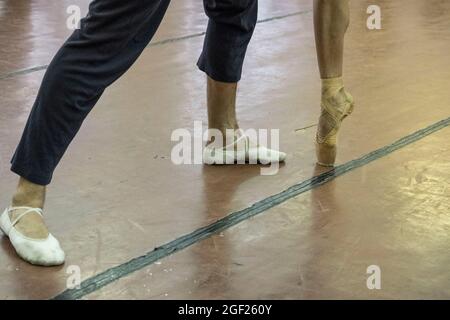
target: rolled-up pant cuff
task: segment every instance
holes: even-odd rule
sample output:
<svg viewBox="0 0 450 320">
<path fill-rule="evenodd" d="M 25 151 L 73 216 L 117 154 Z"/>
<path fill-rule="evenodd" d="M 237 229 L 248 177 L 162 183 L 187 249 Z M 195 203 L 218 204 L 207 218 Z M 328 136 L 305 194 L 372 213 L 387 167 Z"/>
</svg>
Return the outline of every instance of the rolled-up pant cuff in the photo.
<svg viewBox="0 0 450 320">
<path fill-rule="evenodd" d="M 199 60 L 197 64 L 198 67 L 200 71 L 204 72 L 206 74 L 211 78 L 216 81 L 228 83 L 236 83 L 240 81 L 241 79 L 241 74 L 235 76 L 225 75 L 221 73 L 216 71 L 214 68 L 207 66 L 207 65 L 204 61 L 200 60 Z"/>
<path fill-rule="evenodd" d="M 48 176 L 36 174 L 32 172 L 24 166 L 21 166 L 12 162 L 11 171 L 15 173 L 21 177 L 35 184 L 40 185 L 46 186 L 46 185 L 50 184 L 52 177 L 51 175 L 46 175 Z"/>
</svg>

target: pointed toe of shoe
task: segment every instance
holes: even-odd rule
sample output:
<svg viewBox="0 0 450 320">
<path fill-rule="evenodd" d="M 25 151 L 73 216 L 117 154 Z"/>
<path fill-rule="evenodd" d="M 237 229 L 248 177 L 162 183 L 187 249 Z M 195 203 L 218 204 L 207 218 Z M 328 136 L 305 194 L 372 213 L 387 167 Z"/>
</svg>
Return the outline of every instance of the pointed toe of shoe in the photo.
<svg viewBox="0 0 450 320">
<path fill-rule="evenodd" d="M 249 155 L 250 161 L 257 161 L 258 163 L 265 164 L 284 162 L 286 158 L 286 153 L 279 151 L 273 150 L 262 146 L 257 147 L 250 150 Z"/>
<path fill-rule="evenodd" d="M 51 234 L 45 239 L 30 239 L 25 237 L 14 229 L 10 233 L 9 237 L 13 246 L 20 257 L 26 261 L 34 265 L 45 266 L 55 266 L 63 264 L 65 261 L 65 254 L 60 245 L 58 240 Z"/>
<path fill-rule="evenodd" d="M 286 153 L 269 149 L 268 154 L 268 156 L 264 157 L 260 157 L 260 161 L 262 160 L 267 163 L 271 163 L 284 162 L 286 158 Z"/>
<path fill-rule="evenodd" d="M 278 158 L 279 162 L 284 162 L 287 156 L 287 154 L 283 152 L 278 152 Z"/>
</svg>

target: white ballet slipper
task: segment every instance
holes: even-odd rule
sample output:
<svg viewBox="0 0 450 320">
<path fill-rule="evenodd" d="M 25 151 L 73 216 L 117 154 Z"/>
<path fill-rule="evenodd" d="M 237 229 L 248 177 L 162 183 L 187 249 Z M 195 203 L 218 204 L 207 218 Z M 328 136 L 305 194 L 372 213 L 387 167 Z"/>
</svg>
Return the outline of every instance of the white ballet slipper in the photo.
<svg viewBox="0 0 450 320">
<path fill-rule="evenodd" d="M 268 164 L 272 163 L 283 162 L 286 157 L 286 153 L 270 149 L 259 145 L 251 141 L 248 136 L 242 135 L 234 141 L 236 142 L 224 147 L 215 147 L 213 143 L 205 147 L 203 153 L 203 162 L 210 165 L 217 164 L 242 164 L 246 163 L 255 164 Z"/>
<path fill-rule="evenodd" d="M 34 265 L 47 266 L 54 266 L 63 264 L 65 260 L 65 254 L 58 241 L 53 235 L 49 233 L 48 237 L 44 239 L 36 239 L 30 238 L 20 233 L 14 226 L 27 214 L 34 212 L 42 216 L 42 209 L 38 208 L 24 207 L 11 207 L 6 209 L 0 217 L 0 228 L 10 240 L 12 245 L 19 256 L 24 260 Z M 11 222 L 9 215 L 9 211 L 20 209 L 26 210 Z"/>
</svg>

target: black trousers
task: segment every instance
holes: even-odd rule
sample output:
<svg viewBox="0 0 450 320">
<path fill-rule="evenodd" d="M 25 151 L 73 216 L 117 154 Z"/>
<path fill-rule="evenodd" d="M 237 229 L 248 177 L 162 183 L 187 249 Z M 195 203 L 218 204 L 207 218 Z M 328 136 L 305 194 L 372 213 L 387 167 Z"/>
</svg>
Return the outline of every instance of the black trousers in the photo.
<svg viewBox="0 0 450 320">
<path fill-rule="evenodd" d="M 20 142 L 11 161 L 13 172 L 36 184 L 45 185 L 50 183 L 54 170 L 88 114 L 97 102 L 106 88 L 121 76 L 136 60 L 154 35 L 169 5 L 170 0 L 94 0 L 90 5 L 88 15 L 81 21 L 80 28 L 73 33 L 58 52 L 48 68 L 25 128 Z M 204 7 L 209 19 L 203 50 L 197 66 L 215 80 L 225 82 L 236 82 L 240 80 L 245 53 L 255 27 L 257 18 L 257 0 L 204 0 Z"/>
</svg>

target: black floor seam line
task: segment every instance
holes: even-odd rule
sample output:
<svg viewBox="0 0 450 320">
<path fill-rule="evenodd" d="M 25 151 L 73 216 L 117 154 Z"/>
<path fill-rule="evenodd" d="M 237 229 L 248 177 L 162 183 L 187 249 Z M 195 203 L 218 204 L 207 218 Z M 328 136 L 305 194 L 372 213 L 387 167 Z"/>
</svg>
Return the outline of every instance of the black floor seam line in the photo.
<svg viewBox="0 0 450 320">
<path fill-rule="evenodd" d="M 35 72 L 45 70 L 49 67 L 48 63 L 47 65 L 36 66 L 13 71 L 4 74 L 0 74 L 0 80 L 10 79 L 10 78 Z M 183 36 L 165 39 L 158 41 L 150 43 L 147 47 L 152 47 L 185 40 L 198 37 L 204 36 L 207 32 L 201 32 L 197 33 Z M 305 10 L 303 11 L 299 11 L 292 13 L 271 17 L 264 19 L 258 20 L 258 24 L 291 17 L 311 13 L 313 10 Z"/>
<path fill-rule="evenodd" d="M 415 142 L 429 135 L 450 125 L 450 116 L 425 128 L 415 132 L 398 140 L 391 144 L 371 152 L 359 158 L 338 166 L 331 170 L 294 185 L 283 191 L 255 203 L 249 207 L 239 211 L 234 212 L 227 216 L 209 225 L 182 236 L 151 251 L 142 256 L 133 259 L 127 262 L 107 270 L 83 281 L 79 288 L 67 290 L 51 299 L 62 300 L 66 300 L 79 299 L 117 280 L 143 268 L 148 266 L 161 259 L 169 256 L 200 241 L 225 230 L 237 224 L 278 205 L 290 199 L 324 184 L 346 173 L 383 157 L 397 150 Z"/>
</svg>

